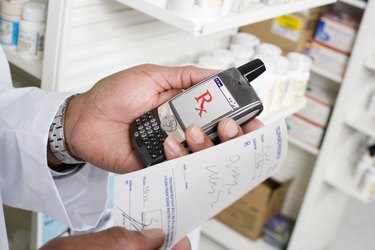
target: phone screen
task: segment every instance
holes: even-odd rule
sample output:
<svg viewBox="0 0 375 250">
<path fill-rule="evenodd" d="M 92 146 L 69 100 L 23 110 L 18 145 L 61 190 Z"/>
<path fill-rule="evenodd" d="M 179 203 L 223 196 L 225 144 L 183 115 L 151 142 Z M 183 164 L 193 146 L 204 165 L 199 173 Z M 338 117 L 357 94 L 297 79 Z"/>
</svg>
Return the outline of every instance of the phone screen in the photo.
<svg viewBox="0 0 375 250">
<path fill-rule="evenodd" d="M 177 112 L 182 122 L 184 127 L 194 123 L 201 127 L 203 127 L 212 121 L 240 107 L 226 86 L 224 85 L 219 77 L 214 77 L 191 89 L 184 92 L 179 96 L 171 101 L 171 103 Z"/>
</svg>

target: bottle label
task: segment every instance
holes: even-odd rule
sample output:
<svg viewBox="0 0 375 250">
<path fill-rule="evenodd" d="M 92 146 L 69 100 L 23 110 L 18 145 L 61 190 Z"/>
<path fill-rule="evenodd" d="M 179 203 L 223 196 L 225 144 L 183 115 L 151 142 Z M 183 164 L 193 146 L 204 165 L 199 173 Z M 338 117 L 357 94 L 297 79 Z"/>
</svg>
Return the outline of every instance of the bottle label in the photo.
<svg viewBox="0 0 375 250">
<path fill-rule="evenodd" d="M 0 18 L 0 42 L 3 44 L 8 45 L 12 45 L 16 46 L 18 41 L 19 21 L 12 21 L 2 18 Z"/>
<path fill-rule="evenodd" d="M 17 46 L 18 51 L 22 53 L 26 53 L 29 55 L 33 56 L 37 56 L 43 51 L 44 41 L 44 36 L 42 33 L 38 32 L 33 32 L 25 30 L 20 30 L 19 36 L 18 47 Z"/>
</svg>

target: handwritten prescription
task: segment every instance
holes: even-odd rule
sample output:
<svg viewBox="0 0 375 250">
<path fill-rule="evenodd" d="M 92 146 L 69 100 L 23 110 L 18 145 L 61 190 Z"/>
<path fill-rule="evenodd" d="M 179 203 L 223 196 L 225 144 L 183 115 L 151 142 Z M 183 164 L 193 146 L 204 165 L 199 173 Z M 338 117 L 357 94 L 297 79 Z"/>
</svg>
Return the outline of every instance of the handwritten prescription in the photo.
<svg viewBox="0 0 375 250">
<path fill-rule="evenodd" d="M 142 230 L 152 228 L 162 228 L 167 235 L 162 249 L 169 249 L 189 232 L 230 205 L 249 191 L 276 172 L 285 159 L 288 147 L 286 126 L 284 120 L 280 120 L 243 136 L 208 149 L 131 173 L 115 177 L 114 208 L 114 223 L 130 230 Z"/>
</svg>

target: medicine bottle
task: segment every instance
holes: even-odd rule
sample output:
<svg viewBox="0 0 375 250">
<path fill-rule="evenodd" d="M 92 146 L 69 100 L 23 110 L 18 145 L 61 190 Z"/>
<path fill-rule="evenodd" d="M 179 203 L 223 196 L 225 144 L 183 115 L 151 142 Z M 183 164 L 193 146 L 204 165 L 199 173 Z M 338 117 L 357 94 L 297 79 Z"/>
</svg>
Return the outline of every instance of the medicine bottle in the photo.
<svg viewBox="0 0 375 250">
<path fill-rule="evenodd" d="M 256 56 L 259 55 L 268 55 L 274 57 L 280 56 L 282 53 L 282 52 L 281 48 L 273 44 L 267 43 L 260 43 L 256 48 Z"/>
<path fill-rule="evenodd" d="M 226 60 L 224 60 L 220 59 L 220 57 L 208 55 L 205 55 L 198 58 L 198 65 L 201 67 L 206 68 L 219 70 L 223 70 L 227 69 L 231 67 L 231 63 Z"/>
<path fill-rule="evenodd" d="M 310 76 L 310 70 L 312 62 L 311 58 L 301 53 L 296 52 L 292 52 L 287 55 L 287 57 L 290 61 L 290 79 L 288 84 L 287 91 L 286 95 L 284 99 L 285 100 L 284 105 L 289 106 L 294 104 L 302 98 L 304 97 Z"/>
<path fill-rule="evenodd" d="M 238 33 L 233 35 L 231 39 L 231 44 L 240 44 L 246 46 L 250 48 L 255 49 L 255 47 L 259 46 L 261 42 L 259 38 L 259 37 L 256 36 L 252 34 L 245 32 L 238 32 Z"/>
<path fill-rule="evenodd" d="M 23 3 L 18 4 L 9 2 L 5 0 L 1 2 L 0 35 L 0 41 L 2 45 L 13 48 L 16 48 L 18 41 L 19 24 L 21 19 L 21 15 Z"/>
<path fill-rule="evenodd" d="M 262 102 L 263 103 L 264 111 L 269 111 L 271 102 L 273 95 L 275 84 L 275 76 L 274 72 L 275 66 L 275 58 L 271 56 L 267 55 L 263 55 L 256 57 L 262 60 L 265 66 L 266 70 L 264 73 L 257 78 L 251 83 L 258 96 Z"/>
<path fill-rule="evenodd" d="M 289 80 L 290 76 L 289 74 L 290 66 L 290 62 L 287 58 L 283 56 L 280 56 L 276 58 L 275 63 L 275 68 L 274 72 L 275 76 L 275 83 L 273 95 L 271 102 L 270 107 L 271 110 L 275 110 L 280 109 L 283 105 L 283 100 L 286 94 Z"/>
<path fill-rule="evenodd" d="M 45 28 L 46 26 L 44 22 L 46 15 L 46 5 L 42 3 L 35 2 L 25 3 L 22 13 L 22 19 L 20 23 L 19 32 L 17 51 L 20 55 L 26 58 L 36 60 L 41 58 L 43 53 L 44 44 Z"/>
<path fill-rule="evenodd" d="M 231 51 L 232 51 L 235 57 L 235 66 L 238 67 L 250 61 L 253 57 L 255 53 L 253 48 L 247 46 L 242 44 L 230 44 L 229 49 Z"/>
</svg>

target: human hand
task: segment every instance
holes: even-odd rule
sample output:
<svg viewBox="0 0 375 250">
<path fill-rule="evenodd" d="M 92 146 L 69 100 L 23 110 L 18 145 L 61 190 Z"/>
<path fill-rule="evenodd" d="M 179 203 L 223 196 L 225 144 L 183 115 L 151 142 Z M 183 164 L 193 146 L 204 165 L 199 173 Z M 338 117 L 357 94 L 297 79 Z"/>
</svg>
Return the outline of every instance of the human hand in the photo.
<svg viewBox="0 0 375 250">
<path fill-rule="evenodd" d="M 141 65 L 116 73 L 101 80 L 90 90 L 80 95 L 74 97 L 69 101 L 66 111 L 64 128 L 66 144 L 71 154 L 105 170 L 118 173 L 124 173 L 138 170 L 144 166 L 132 146 L 129 130 L 130 124 L 139 116 L 157 107 L 171 98 L 181 91 L 217 72 L 215 71 L 190 67 L 166 67 L 154 65 Z"/>
<path fill-rule="evenodd" d="M 224 142 L 232 139 L 255 130 L 263 126 L 263 123 L 256 118 L 239 126 L 233 119 L 227 118 L 223 118 L 219 123 L 217 131 L 220 141 Z M 192 152 L 196 152 L 210 147 L 214 145 L 207 135 L 205 134 L 201 128 L 193 124 L 188 126 L 185 132 L 186 138 L 187 143 Z M 188 151 L 175 139 L 171 136 L 168 136 L 164 143 L 164 149 L 167 159 L 172 159 L 180 157 L 188 154 Z"/>
<path fill-rule="evenodd" d="M 114 227 L 109 229 L 99 232 L 75 236 L 63 237 L 55 238 L 44 245 L 40 250 L 113 250 L 125 250 L 129 249 L 134 250 L 155 250 L 160 248 L 164 241 L 164 232 L 160 229 L 156 229 L 146 230 L 142 232 L 130 231 L 120 227 Z M 179 242 L 172 250 L 190 250 L 190 242 L 186 239 Z"/>
</svg>

